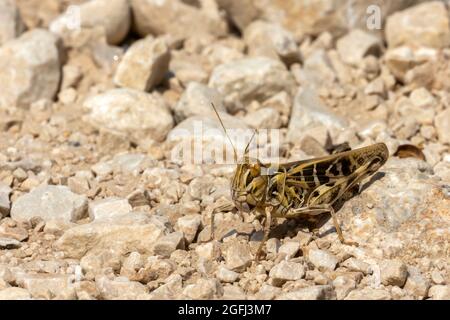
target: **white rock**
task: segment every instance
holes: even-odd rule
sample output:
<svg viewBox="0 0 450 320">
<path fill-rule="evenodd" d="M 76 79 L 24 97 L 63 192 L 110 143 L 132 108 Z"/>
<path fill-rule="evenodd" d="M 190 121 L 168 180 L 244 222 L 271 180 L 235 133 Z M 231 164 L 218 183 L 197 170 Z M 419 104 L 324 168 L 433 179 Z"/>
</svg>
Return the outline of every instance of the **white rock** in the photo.
<svg viewBox="0 0 450 320">
<path fill-rule="evenodd" d="M 435 285 L 430 288 L 428 294 L 433 300 L 449 300 L 450 298 L 450 285 Z"/>
<path fill-rule="evenodd" d="M 60 56 L 58 38 L 51 33 L 43 29 L 34 29 L 23 34 L 19 38 L 8 41 L 0 49 L 0 83 L 2 83 L 2 90 L 0 94 L 0 108 L 10 108 L 11 106 L 28 107 L 30 103 L 40 99 L 45 99 L 52 100 L 55 96 L 57 92 L 61 75 Z"/>
<path fill-rule="evenodd" d="M 353 257 L 351 257 L 340 264 L 340 266 L 344 267 L 350 270 L 351 271 L 355 271 L 364 273 L 365 275 L 369 274 L 371 269 L 369 264 Z"/>
<path fill-rule="evenodd" d="M 207 243 L 198 245 L 195 249 L 195 251 L 199 257 L 204 259 L 207 260 L 212 260 L 218 258 L 220 255 L 220 249 L 219 245 L 216 241 L 212 241 Z"/>
<path fill-rule="evenodd" d="M 180 292 L 182 291 L 182 281 L 183 283 L 182 277 L 178 274 L 173 274 L 166 279 L 164 284 L 155 289 L 150 295 L 150 299 L 163 300 L 168 300 L 179 299 Z"/>
<path fill-rule="evenodd" d="M 221 9 L 225 10 L 228 15 L 235 26 L 241 31 L 242 31 L 256 18 L 262 13 L 258 5 L 258 1 L 252 0 L 243 0 L 239 1 L 229 0 L 218 0 L 217 2 Z"/>
<path fill-rule="evenodd" d="M 156 35 L 169 34 L 175 37 L 186 38 L 194 35 L 198 37 L 211 34 L 218 36 L 223 35 L 227 32 L 226 23 L 220 16 L 217 6 L 209 1 L 209 6 L 203 7 L 204 2 L 199 2 L 200 8 L 188 4 L 181 1 L 173 0 L 156 1 L 138 0 L 130 0 L 133 13 L 134 23 L 134 27 L 137 32 L 143 36 L 150 34 Z"/>
<path fill-rule="evenodd" d="M 170 51 L 164 40 L 159 38 L 155 39 L 151 35 L 145 38 L 134 42 L 125 54 L 118 66 L 113 81 L 118 86 L 144 91 L 148 91 L 152 89 L 163 81 L 168 71 L 170 58 Z"/>
<path fill-rule="evenodd" d="M 338 130 L 345 128 L 347 124 L 346 119 L 340 117 L 323 104 L 316 91 L 309 88 L 303 88 L 305 89 L 300 89 L 295 97 L 290 121 L 289 123 L 287 136 L 288 140 L 293 142 L 300 141 L 304 134 L 308 129 L 320 126 L 323 126 L 330 130 L 334 128 Z"/>
<path fill-rule="evenodd" d="M 379 55 L 381 52 L 382 44 L 381 39 L 374 35 L 359 29 L 354 29 L 344 36 L 337 41 L 336 46 L 338 52 L 342 60 L 346 63 L 352 65 L 358 65 L 362 63 L 364 57 L 368 55 Z"/>
<path fill-rule="evenodd" d="M 398 260 L 384 260 L 380 265 L 381 278 L 381 282 L 385 285 L 392 285 L 400 287 L 404 285 L 408 275 L 407 267 L 404 263 Z"/>
<path fill-rule="evenodd" d="M 144 137 L 152 139 L 156 141 L 163 141 L 173 124 L 173 119 L 163 98 L 159 95 L 145 93 L 137 90 L 121 88 L 123 89 L 112 89 L 102 94 L 91 97 L 85 101 L 84 107 L 90 110 L 89 119 L 93 125 L 119 135 L 129 136 L 132 139 L 139 141 Z"/>
<path fill-rule="evenodd" d="M 279 247 L 278 252 L 280 254 L 286 254 L 284 255 L 288 258 L 292 258 L 299 252 L 300 248 L 300 243 L 296 241 L 289 241 L 284 243 Z"/>
<path fill-rule="evenodd" d="M 18 281 L 21 286 L 28 290 L 32 297 L 38 299 L 75 299 L 75 289 L 73 283 L 74 279 L 70 275 L 58 274 L 28 274 L 22 276 Z"/>
<path fill-rule="evenodd" d="M 279 129 L 282 124 L 282 120 L 278 111 L 271 108 L 262 108 L 252 112 L 248 113 L 242 120 L 249 126 L 256 129 Z"/>
<path fill-rule="evenodd" d="M 15 1 L 9 0 L 1 0 L 0 3 L 0 46 L 6 42 L 17 37 L 22 33 L 25 28 L 21 18 L 20 13 L 16 5 Z"/>
<path fill-rule="evenodd" d="M 339 300 L 343 300 L 350 292 L 356 288 L 356 282 L 352 277 L 344 276 L 337 276 L 333 281 L 333 285 L 335 289 L 337 298 Z"/>
<path fill-rule="evenodd" d="M 440 142 L 448 144 L 450 144 L 450 109 L 448 108 L 438 114 L 435 118 L 435 123 L 436 131 L 437 131 Z"/>
<path fill-rule="evenodd" d="M 387 18 L 385 29 L 387 42 L 390 48 L 397 47 L 402 45 L 417 46 L 427 46 L 435 48 L 444 48 L 450 46 L 450 34 L 448 13 L 444 3 L 437 1 L 429 1 L 393 14 Z"/>
<path fill-rule="evenodd" d="M 112 280 L 105 276 L 98 276 L 95 280 L 96 285 L 99 292 L 102 298 L 107 300 L 118 299 L 138 299 L 148 293 L 148 287 L 138 282 L 132 281 L 122 277 L 116 278 Z"/>
<path fill-rule="evenodd" d="M 166 232 L 166 225 L 167 221 L 157 216 L 151 216 L 141 213 L 132 213 L 92 222 L 87 224 L 76 226 L 66 231 L 60 239 L 55 243 L 55 247 L 64 252 L 67 257 L 71 257 L 79 259 L 91 250 L 95 249 L 97 252 L 104 249 L 111 249 L 113 248 L 119 252 L 122 250 L 137 251 L 141 253 L 152 253 L 156 240 Z"/>
<path fill-rule="evenodd" d="M 182 232 L 173 232 L 158 239 L 154 246 L 153 250 L 155 254 L 167 257 L 169 257 L 171 253 L 175 251 L 176 249 L 180 249 L 184 248 L 184 241 L 183 239 L 184 237 Z"/>
<path fill-rule="evenodd" d="M 232 283 L 236 281 L 239 277 L 239 273 L 232 271 L 221 265 L 218 269 L 216 273 L 217 278 L 221 281 L 227 283 Z"/>
<path fill-rule="evenodd" d="M 328 285 L 315 285 L 317 286 L 312 286 L 281 294 L 276 297 L 276 300 L 332 300 L 336 299 L 336 294 L 332 286 Z"/>
<path fill-rule="evenodd" d="M 104 31 L 109 44 L 119 44 L 127 36 L 131 23 L 131 13 L 129 4 L 127 0 L 93 0 L 77 6 L 69 6 L 66 12 L 51 22 L 50 27 L 51 31 L 63 37 L 69 36 L 73 32 L 80 32 L 80 28 L 90 28 L 101 27 Z"/>
<path fill-rule="evenodd" d="M 105 268 L 111 268 L 112 271 L 118 273 L 121 267 L 121 262 L 123 259 L 121 248 L 117 249 L 115 245 L 110 248 L 94 248 L 81 258 L 80 263 L 81 268 L 84 273 L 90 273 L 94 275 L 102 274 Z"/>
<path fill-rule="evenodd" d="M 190 214 L 192 215 L 187 215 L 179 218 L 176 223 L 175 228 L 177 230 L 182 232 L 188 244 L 192 242 L 197 234 L 197 232 L 201 224 L 202 218 L 200 214 Z"/>
<path fill-rule="evenodd" d="M 190 117 L 178 124 L 175 128 L 171 130 L 167 137 L 167 141 L 172 148 L 171 155 L 172 161 L 182 161 L 189 164 L 212 163 L 216 162 L 219 163 L 228 163 L 234 163 L 234 155 L 232 147 L 222 128 L 218 119 L 208 116 L 194 116 Z M 253 131 L 248 129 L 247 125 L 242 121 L 228 114 L 220 112 L 220 116 L 237 150 L 238 155 L 243 154 L 244 149 L 251 137 Z M 199 154 L 192 150 L 192 143 L 196 143 L 201 147 L 202 153 Z M 226 147 L 226 158 L 221 154 Z"/>
<path fill-rule="evenodd" d="M 27 300 L 31 299 L 31 296 L 28 290 L 22 288 L 14 287 L 9 287 L 0 291 L 0 300 Z"/>
<path fill-rule="evenodd" d="M 175 119 L 177 123 L 191 116 L 209 115 L 216 117 L 211 105 L 213 103 L 218 112 L 225 112 L 222 98 L 218 91 L 203 84 L 196 82 L 190 82 L 183 93 L 179 100 L 174 107 L 173 110 L 175 114 Z"/>
<path fill-rule="evenodd" d="M 295 85 L 294 78 L 280 61 L 264 57 L 255 57 L 251 58 L 246 58 L 234 61 L 217 66 L 213 71 L 208 85 L 218 90 L 223 95 L 226 107 L 232 113 L 242 108 L 253 100 L 262 101 L 281 91 L 293 92 Z"/>
<path fill-rule="evenodd" d="M 16 249 L 21 247 L 21 242 L 15 239 L 3 237 L 0 237 L 0 249 Z"/>
<path fill-rule="evenodd" d="M 293 34 L 278 24 L 259 20 L 250 24 L 244 31 L 244 40 L 247 45 L 249 56 L 265 56 L 269 58 L 276 59 L 280 58 L 284 62 L 289 64 L 300 60 L 300 55 L 297 44 L 293 35 Z"/>
<path fill-rule="evenodd" d="M 281 288 L 275 287 L 264 283 L 256 295 L 257 298 L 263 300 L 271 300 L 275 298 L 281 291 Z"/>
<path fill-rule="evenodd" d="M 88 208 L 89 216 L 91 220 L 97 220 L 111 217 L 115 215 L 120 215 L 129 213 L 132 211 L 132 207 L 126 199 L 122 199 L 115 197 L 108 198 L 97 200 L 89 202 Z"/>
<path fill-rule="evenodd" d="M 412 267 L 408 267 L 408 277 L 404 286 L 404 290 L 413 295 L 422 299 L 428 296 L 428 291 L 430 287 L 430 281 L 424 277 L 418 268 Z"/>
<path fill-rule="evenodd" d="M 226 285 L 224 286 L 223 287 L 223 294 L 221 298 L 223 300 L 247 300 L 247 296 L 242 288 L 235 285 Z"/>
<path fill-rule="evenodd" d="M 28 221 L 35 217 L 39 217 L 46 221 L 53 220 L 57 220 L 68 223 L 77 221 L 85 217 L 87 213 L 87 197 L 83 195 L 79 195 L 71 192 L 69 188 L 65 186 L 43 185 L 34 189 L 30 192 L 21 196 L 13 203 L 11 211 L 11 217 L 16 220 L 24 220 Z"/>
<path fill-rule="evenodd" d="M 356 289 L 350 292 L 344 300 L 391 300 L 391 296 L 389 292 L 385 290 L 381 289 L 375 289 L 370 287 L 366 287 L 361 289 Z"/>
<path fill-rule="evenodd" d="M 429 65 L 427 62 L 436 61 L 438 53 L 436 49 L 424 47 L 421 47 L 413 49 L 407 46 L 402 46 L 387 50 L 384 56 L 385 60 L 390 72 L 399 80 L 406 83 L 414 81 L 414 74 L 415 70 L 421 67 Z"/>
<path fill-rule="evenodd" d="M 308 253 L 308 258 L 310 262 L 320 270 L 331 270 L 331 271 L 335 269 L 338 262 L 338 261 L 337 257 L 330 253 L 326 251 L 318 249 L 311 249 Z"/>
<path fill-rule="evenodd" d="M 9 215 L 10 211 L 11 204 L 10 199 L 10 195 L 12 191 L 12 189 L 7 185 L 1 182 L 0 183 L 0 219 Z"/>
<path fill-rule="evenodd" d="M 437 270 L 433 270 L 431 273 L 431 279 L 433 282 L 434 283 L 440 285 L 445 284 L 445 279 L 442 274 L 442 273 Z"/>
<path fill-rule="evenodd" d="M 228 249 L 225 252 L 225 260 L 227 268 L 233 271 L 239 272 L 243 272 L 251 263 L 253 259 L 249 246 L 245 243 L 236 242 L 226 248 Z"/>
<path fill-rule="evenodd" d="M 195 300 L 204 299 L 211 299 L 219 295 L 219 296 L 223 294 L 223 290 L 220 283 L 217 279 L 199 279 L 195 284 L 191 284 L 186 286 L 183 291 L 183 295 Z"/>
<path fill-rule="evenodd" d="M 286 261 L 282 261 L 274 266 L 270 271 L 269 275 L 272 279 L 273 285 L 277 286 L 281 286 L 283 284 L 287 281 L 294 281 L 299 280 L 303 278 L 305 274 L 305 269 L 303 265 L 299 263 L 292 262 Z"/>
</svg>

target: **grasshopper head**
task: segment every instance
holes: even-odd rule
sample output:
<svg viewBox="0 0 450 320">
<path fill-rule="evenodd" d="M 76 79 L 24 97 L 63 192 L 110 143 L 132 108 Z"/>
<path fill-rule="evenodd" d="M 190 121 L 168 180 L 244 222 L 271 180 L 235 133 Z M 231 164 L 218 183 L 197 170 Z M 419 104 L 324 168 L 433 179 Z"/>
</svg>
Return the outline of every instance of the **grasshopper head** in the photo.
<svg viewBox="0 0 450 320">
<path fill-rule="evenodd" d="M 231 185 L 231 192 L 233 201 L 238 209 L 245 212 L 251 212 L 255 207 L 260 206 L 264 203 L 265 192 L 267 184 L 267 177 L 261 174 L 263 164 L 257 159 L 249 158 L 248 156 L 244 156 L 243 161 L 237 164 L 236 170 Z"/>
</svg>

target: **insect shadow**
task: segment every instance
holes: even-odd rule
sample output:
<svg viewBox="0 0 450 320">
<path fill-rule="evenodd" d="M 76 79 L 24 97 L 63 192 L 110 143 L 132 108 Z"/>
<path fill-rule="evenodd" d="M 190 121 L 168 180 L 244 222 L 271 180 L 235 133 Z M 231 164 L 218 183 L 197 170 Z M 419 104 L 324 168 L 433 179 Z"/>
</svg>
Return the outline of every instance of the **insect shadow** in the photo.
<svg viewBox="0 0 450 320">
<path fill-rule="evenodd" d="M 272 228 L 269 234 L 269 238 L 275 237 L 276 238 L 281 239 L 287 236 L 294 237 L 299 231 L 307 229 L 310 231 L 319 230 L 331 219 L 331 215 L 328 213 L 324 213 L 317 216 L 309 217 L 309 219 L 301 218 L 286 219 L 281 223 Z M 336 202 L 333 206 L 336 213 L 341 209 L 345 202 L 351 199 L 371 186 L 376 181 L 381 179 L 385 176 L 385 172 L 377 172 L 365 183 L 360 188 L 358 184 L 347 193 L 341 200 Z M 331 226 L 330 228 L 316 235 L 320 237 L 336 232 L 335 226 Z M 252 236 L 252 240 L 257 240 L 263 237 L 263 232 L 257 231 Z"/>
</svg>

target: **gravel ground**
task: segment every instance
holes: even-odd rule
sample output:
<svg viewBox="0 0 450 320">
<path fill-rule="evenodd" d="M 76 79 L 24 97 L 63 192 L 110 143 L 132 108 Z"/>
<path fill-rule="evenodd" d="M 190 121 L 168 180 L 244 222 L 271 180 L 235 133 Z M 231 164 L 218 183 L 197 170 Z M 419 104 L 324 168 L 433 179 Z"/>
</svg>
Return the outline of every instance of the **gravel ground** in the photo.
<svg viewBox="0 0 450 320">
<path fill-rule="evenodd" d="M 0 0 L 0 263 L 0 299 L 422 299 L 450 299 L 450 40 L 449 9 L 445 1 L 361 1 L 241 0 L 156 1 L 142 0 Z M 316 238 L 300 221 L 279 219 L 263 249 L 266 255 L 258 262 L 254 258 L 262 236 L 262 225 L 253 214 L 241 213 L 232 204 L 229 185 L 235 166 L 213 163 L 207 158 L 200 164 L 173 159 L 181 137 L 197 141 L 196 123 L 202 123 L 204 129 L 218 131 L 213 140 L 206 137 L 198 142 L 203 148 L 226 141 L 209 103 L 214 102 L 227 129 L 276 129 L 280 137 L 279 151 L 282 162 L 328 155 L 331 146 L 346 142 L 353 148 L 384 141 L 392 155 L 380 171 L 362 185 L 360 192 L 344 203 L 337 213 L 345 237 L 359 243 L 358 247 L 341 244 L 331 221 L 325 219 Z M 214 239 L 210 239 L 212 212 L 215 220 Z"/>
</svg>

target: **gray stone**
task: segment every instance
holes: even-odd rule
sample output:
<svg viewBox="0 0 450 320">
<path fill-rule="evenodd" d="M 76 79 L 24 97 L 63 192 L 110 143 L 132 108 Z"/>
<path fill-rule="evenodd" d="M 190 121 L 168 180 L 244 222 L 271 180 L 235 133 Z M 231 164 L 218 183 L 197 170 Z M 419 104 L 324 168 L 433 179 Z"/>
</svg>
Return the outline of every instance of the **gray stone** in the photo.
<svg viewBox="0 0 450 320">
<path fill-rule="evenodd" d="M 276 297 L 276 300 L 332 300 L 336 299 L 336 294 L 332 286 L 328 285 L 315 285 L 317 286 L 312 286 L 285 293 L 282 293 Z"/>
<path fill-rule="evenodd" d="M 249 112 L 242 120 L 250 127 L 256 129 L 279 129 L 282 124 L 282 120 L 278 111 L 271 108 L 262 108 L 253 112 Z"/>
<path fill-rule="evenodd" d="M 450 34 L 448 13 L 444 3 L 437 1 L 426 2 L 393 14 L 387 18 L 385 30 L 387 42 L 389 47 L 397 47 L 402 45 L 415 46 L 426 46 L 436 48 L 446 48 L 450 43 Z"/>
<path fill-rule="evenodd" d="M 184 236 L 182 232 L 174 232 L 160 238 L 155 244 L 154 247 L 154 253 L 162 256 L 169 257 L 176 249 L 180 249 L 184 248 Z"/>
<path fill-rule="evenodd" d="M 61 75 L 60 54 L 59 49 L 58 38 L 51 33 L 43 29 L 35 29 L 22 34 L 19 38 L 11 40 L 4 44 L 0 49 L 0 81 L 3 87 L 0 96 L 0 108 L 9 108 L 13 106 L 23 107 L 27 107 L 33 102 L 40 99 L 45 99 L 52 100 L 55 96 L 57 92 Z"/>
<path fill-rule="evenodd" d="M 27 300 L 31 299 L 31 296 L 28 290 L 22 288 L 14 287 L 9 287 L 0 291 L 0 300 Z"/>
<path fill-rule="evenodd" d="M 194 35 L 198 37 L 209 35 L 221 36 L 227 32 L 226 23 L 220 16 L 217 6 L 213 4 L 209 6 L 203 7 L 204 3 L 199 1 L 200 8 L 181 1 L 173 0 L 159 1 L 159 2 L 143 0 L 132 0 L 130 1 L 134 19 L 134 28 L 140 35 L 144 36 L 150 34 L 156 35 L 169 34 L 175 37 L 186 38 Z M 183 16 L 183 20 L 178 18 Z"/>
<path fill-rule="evenodd" d="M 88 119 L 94 126 L 120 136 L 125 136 L 137 142 L 142 141 L 143 138 L 149 138 L 158 141 L 163 141 L 173 125 L 173 120 L 168 108 L 163 98 L 159 95 L 155 93 L 151 94 L 132 89 L 120 88 L 122 89 L 112 89 L 104 93 L 91 97 L 84 102 L 84 107 L 90 111 Z"/>
<path fill-rule="evenodd" d="M 220 283 L 217 279 L 199 279 L 195 284 L 191 284 L 186 286 L 183 291 L 183 295 L 184 295 L 191 299 L 197 300 L 202 299 L 212 299 L 216 296 L 221 296 L 223 293 L 223 289 Z"/>
<path fill-rule="evenodd" d="M 438 114 L 435 118 L 435 125 L 438 136 L 441 143 L 443 143 L 450 144 L 450 109 L 448 108 Z"/>
<path fill-rule="evenodd" d="M 244 40 L 247 45 L 249 56 L 263 56 L 274 59 L 280 59 L 286 63 L 291 64 L 300 60 L 300 55 L 296 41 L 292 33 L 285 29 L 279 24 L 267 22 L 259 20 L 250 24 L 244 31 Z"/>
<path fill-rule="evenodd" d="M 87 213 L 87 197 L 80 195 L 71 192 L 69 188 L 65 186 L 43 185 L 34 189 L 30 192 L 18 198 L 13 204 L 11 211 L 11 217 L 16 220 L 23 220 L 28 221 L 35 217 L 41 217 L 44 221 L 57 220 L 68 223 L 77 221 L 85 217 Z"/>
<path fill-rule="evenodd" d="M 428 296 L 428 291 L 430 287 L 430 281 L 424 276 L 422 274 L 418 268 L 412 267 L 407 268 L 408 273 L 408 277 L 404 286 L 404 290 L 413 295 L 422 299 Z"/>
<path fill-rule="evenodd" d="M 120 216 L 116 216 L 98 221 L 94 221 L 90 223 L 73 227 L 69 229 L 56 241 L 55 246 L 58 250 L 63 251 L 66 257 L 71 257 L 79 259 L 92 250 L 96 252 L 113 249 L 119 252 L 136 251 L 149 254 L 154 252 L 152 251 L 157 239 L 165 233 L 167 221 L 156 216 L 149 216 L 143 213 L 131 213 Z"/>
<path fill-rule="evenodd" d="M 336 293 L 336 296 L 338 300 L 343 300 L 351 291 L 355 289 L 357 285 L 355 280 L 351 277 L 342 275 L 343 276 L 338 276 L 334 279 L 332 284 L 335 289 Z"/>
<path fill-rule="evenodd" d="M 284 282 L 289 281 L 294 281 L 299 280 L 303 278 L 305 274 L 305 269 L 303 265 L 299 263 L 292 262 L 286 261 L 282 261 L 274 266 L 270 271 L 269 275 L 272 279 L 273 285 L 277 286 L 281 286 Z"/>
<path fill-rule="evenodd" d="M 148 91 L 152 89 L 163 81 L 168 71 L 170 58 L 170 51 L 166 43 L 163 39 L 154 39 L 151 35 L 145 38 L 134 42 L 130 48 L 126 52 L 117 68 L 114 78 L 114 83 L 118 86 L 144 91 Z"/>
<path fill-rule="evenodd" d="M 80 28 L 87 28 L 85 29 L 100 27 L 104 31 L 107 40 L 109 44 L 117 44 L 121 43 L 128 33 L 131 23 L 131 14 L 129 5 L 127 0 L 93 0 L 69 9 L 64 13 L 51 22 L 50 27 L 51 31 L 63 37 L 69 37 L 71 33 L 80 32 Z M 72 25 L 78 21 L 79 25 Z M 79 21 L 72 20 L 79 18 Z"/>
<path fill-rule="evenodd" d="M 360 29 L 354 29 L 344 36 L 337 41 L 336 46 L 338 52 L 342 60 L 346 63 L 352 65 L 357 65 L 361 64 L 365 56 L 370 55 L 378 55 L 381 53 L 382 45 L 381 39 L 376 36 L 366 32 Z"/>
<path fill-rule="evenodd" d="M 211 105 L 213 103 L 218 112 L 225 112 L 222 95 L 216 90 L 198 82 L 190 82 L 187 86 L 185 90 L 173 109 L 175 114 L 175 119 L 177 123 L 191 116 L 199 116 L 210 115 L 215 118 L 215 114 Z"/>
<path fill-rule="evenodd" d="M 0 219 L 9 215 L 11 206 L 10 196 L 12 191 L 12 189 L 7 185 L 2 182 L 0 182 Z"/>
<path fill-rule="evenodd" d="M 202 218 L 200 214 L 190 214 L 192 215 L 187 215 L 179 218 L 176 223 L 175 228 L 176 230 L 181 231 L 184 235 L 184 237 L 188 243 L 188 244 L 192 242 L 197 234 L 199 227 L 200 227 Z"/>
<path fill-rule="evenodd" d="M 9 238 L 5 238 L 1 237 L 0 240 L 0 249 L 16 249 L 21 247 L 21 242 L 15 239 Z"/>
<path fill-rule="evenodd" d="M 353 257 L 351 257 L 340 264 L 341 267 L 345 267 L 351 271 L 355 271 L 364 273 L 366 275 L 372 272 L 369 264 Z"/>
<path fill-rule="evenodd" d="M 58 274 L 26 274 L 21 277 L 18 281 L 21 286 L 28 290 L 32 297 L 36 299 L 67 299 L 75 299 L 75 289 L 73 283 L 74 279 L 70 275 Z"/>
<path fill-rule="evenodd" d="M 16 5 L 15 1 L 9 0 L 1 0 L 0 3 L 0 46 L 9 40 L 13 39 L 17 37 L 22 33 L 25 28 L 20 15 L 20 12 Z"/>
<path fill-rule="evenodd" d="M 243 0 L 239 1 L 229 0 L 218 0 L 217 2 L 220 8 L 222 8 L 228 15 L 233 23 L 241 32 L 255 19 L 262 13 L 258 5 L 258 1 L 252 0 Z"/>
<path fill-rule="evenodd" d="M 428 296 L 432 298 L 434 300 L 449 300 L 450 298 L 450 285 L 435 285 L 431 287 L 428 292 Z"/>
<path fill-rule="evenodd" d="M 407 267 L 404 263 L 398 260 L 385 260 L 380 264 L 381 280 L 384 285 L 392 285 L 402 287 L 404 285 L 408 275 Z"/>
<path fill-rule="evenodd" d="M 330 253 L 326 251 L 318 249 L 310 249 L 308 253 L 308 258 L 310 262 L 320 270 L 328 270 L 333 271 L 336 267 L 338 261 L 337 257 Z"/>
<path fill-rule="evenodd" d="M 138 282 L 131 281 L 123 277 L 119 277 L 111 280 L 106 276 L 98 276 L 95 280 L 96 285 L 101 297 L 102 298 L 107 300 L 120 299 L 126 299 L 130 300 L 141 299 L 148 293 L 148 287 Z"/>
<path fill-rule="evenodd" d="M 237 110 L 242 109 L 254 99 L 261 102 L 282 90 L 289 92 L 293 92 L 295 85 L 294 79 L 283 64 L 279 61 L 264 57 L 255 57 L 251 58 L 246 58 L 219 65 L 212 72 L 208 85 L 214 88 L 223 95 L 225 104 L 228 110 L 233 113 Z"/>
<path fill-rule="evenodd" d="M 284 243 L 279 247 L 278 252 L 279 254 L 283 254 L 289 259 L 295 257 L 298 252 L 299 252 L 300 248 L 300 243 L 296 241 L 289 241 Z"/>
<path fill-rule="evenodd" d="M 217 278 L 221 281 L 227 283 L 232 283 L 236 281 L 239 277 L 239 273 L 232 271 L 221 265 L 218 269 L 216 273 Z"/>
<path fill-rule="evenodd" d="M 288 128 L 287 139 L 292 142 L 301 140 L 301 138 L 308 129 L 320 126 L 324 126 L 330 130 L 333 128 L 340 130 L 346 127 L 347 121 L 343 118 L 336 115 L 326 106 L 322 103 L 318 95 L 315 90 L 307 88 L 301 88 L 295 97 L 291 117 Z"/>
<path fill-rule="evenodd" d="M 132 211 L 132 208 L 128 201 L 128 200 L 115 197 L 112 197 L 93 201 L 89 203 L 88 208 L 89 216 L 91 220 L 97 220 L 111 217 L 115 215 L 121 215 L 129 213 Z"/>
<path fill-rule="evenodd" d="M 385 290 L 381 289 L 375 289 L 370 287 L 366 287 L 361 289 L 356 289 L 352 291 L 348 294 L 344 300 L 391 300 L 391 296 L 389 292 Z"/>
<path fill-rule="evenodd" d="M 253 259 L 250 249 L 249 245 L 246 243 L 235 242 L 231 245 L 229 245 L 225 252 L 225 260 L 227 268 L 233 271 L 239 272 L 243 272 L 251 263 Z"/>
</svg>

